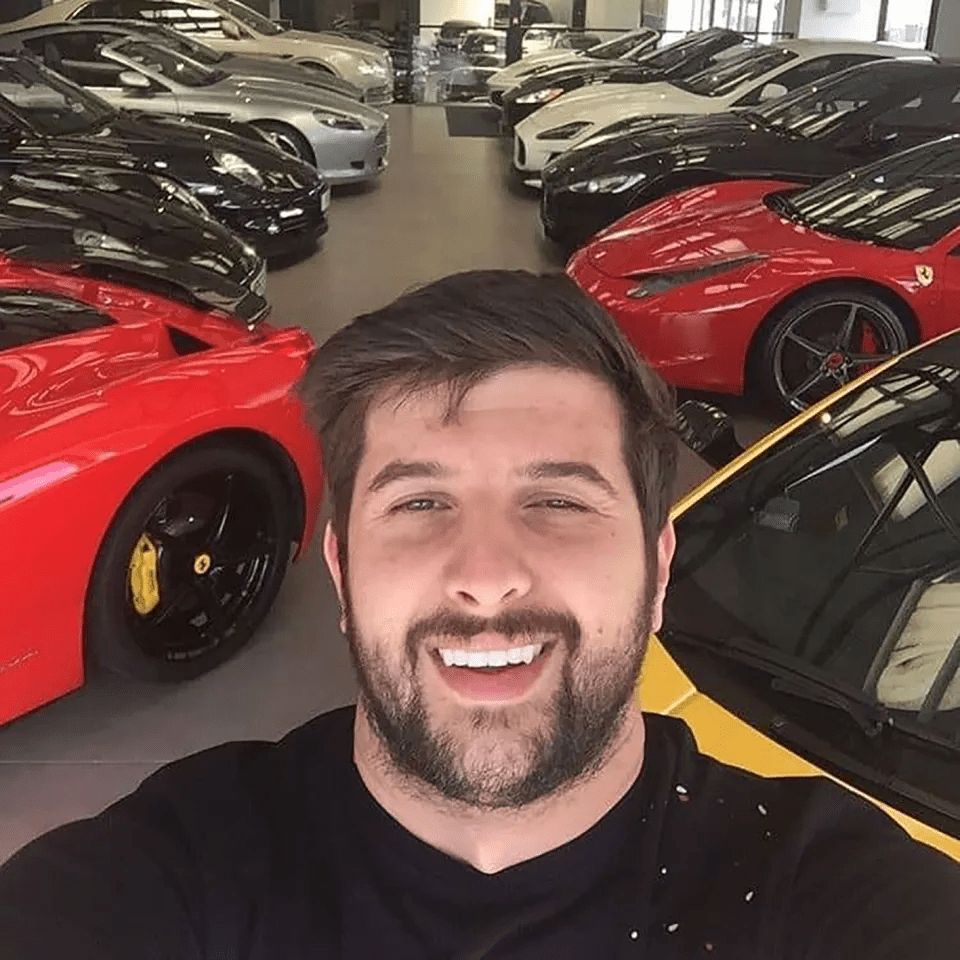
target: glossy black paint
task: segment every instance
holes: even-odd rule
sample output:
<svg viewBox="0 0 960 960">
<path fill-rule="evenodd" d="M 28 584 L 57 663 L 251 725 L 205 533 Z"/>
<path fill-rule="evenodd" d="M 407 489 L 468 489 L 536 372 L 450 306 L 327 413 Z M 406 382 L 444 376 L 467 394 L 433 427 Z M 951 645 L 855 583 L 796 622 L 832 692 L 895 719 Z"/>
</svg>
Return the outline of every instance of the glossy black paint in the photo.
<svg viewBox="0 0 960 960">
<path fill-rule="evenodd" d="M 124 282 L 205 307 L 224 310 L 251 324 L 265 315 L 268 307 L 263 295 L 264 267 L 262 258 L 249 246 L 195 206 L 189 195 L 178 194 L 170 181 L 133 171 L 76 166 L 68 168 L 44 161 L 0 160 L 0 249 L 9 257 Z"/>
<path fill-rule="evenodd" d="M 749 112 L 686 117 L 624 124 L 621 132 L 601 142 L 564 153 L 546 165 L 542 177 L 541 218 L 546 235 L 567 247 L 576 246 L 629 212 L 678 190 L 727 179 L 780 179 L 810 185 L 957 129 L 945 117 L 939 127 L 873 129 L 873 119 L 891 107 L 889 98 L 868 105 L 847 119 L 842 117 L 822 137 L 808 138 L 763 123 L 762 116 Z M 925 90 L 960 84 L 960 67 L 891 61 L 857 67 L 868 79 L 872 70 L 897 78 L 899 103 L 907 103 Z M 621 192 L 582 192 L 570 188 L 597 178 L 645 174 L 643 181 Z"/>
<path fill-rule="evenodd" d="M 100 112 L 91 128 L 60 133 L 56 121 L 44 117 L 44 124 L 0 95 L 0 162 L 45 160 L 66 170 L 77 164 L 144 172 L 171 178 L 189 189 L 217 220 L 251 244 L 265 257 L 284 256 L 313 243 L 327 230 L 327 219 L 320 202 L 330 189 L 315 168 L 277 150 L 252 128 L 224 122 L 224 129 L 190 123 L 175 117 L 150 116 L 114 109 L 98 98 L 93 98 Z M 235 154 L 257 169 L 261 183 L 248 183 L 218 169 L 217 155 Z M 5 70 L 49 75 L 45 68 L 26 57 L 0 57 L 0 75 L 6 76 Z M 92 94 L 69 85 L 77 91 L 78 102 L 90 102 Z M 57 76 L 59 85 L 69 83 Z"/>
<path fill-rule="evenodd" d="M 731 30 L 713 28 L 678 42 L 678 46 L 686 42 L 690 43 L 689 54 L 667 67 L 656 65 L 656 55 L 662 51 L 647 52 L 635 63 L 625 60 L 606 62 L 589 59 L 589 52 L 583 63 L 573 64 L 565 63 L 529 78 L 503 95 L 500 102 L 505 124 L 511 128 L 541 107 L 543 103 L 519 103 L 520 99 L 544 90 L 559 89 L 566 93 L 590 84 L 618 83 L 637 84 L 684 78 L 706 68 L 717 54 L 744 42 L 743 35 Z"/>
</svg>

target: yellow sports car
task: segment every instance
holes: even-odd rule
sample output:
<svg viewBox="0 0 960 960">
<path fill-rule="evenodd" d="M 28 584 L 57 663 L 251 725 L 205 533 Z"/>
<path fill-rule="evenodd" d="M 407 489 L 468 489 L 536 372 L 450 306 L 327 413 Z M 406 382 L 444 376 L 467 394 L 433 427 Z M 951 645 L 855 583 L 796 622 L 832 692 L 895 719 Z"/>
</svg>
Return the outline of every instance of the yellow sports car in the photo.
<svg viewBox="0 0 960 960">
<path fill-rule="evenodd" d="M 678 549 L 660 637 L 652 642 L 638 693 L 645 710 L 679 716 L 690 725 L 704 753 L 767 776 L 826 774 L 883 807 L 916 838 L 960 860 L 960 334 L 957 330 L 892 359 L 795 418 L 728 463 L 674 507 Z M 695 401 L 680 408 L 686 440 L 714 465 L 736 451 L 728 420 Z"/>
</svg>

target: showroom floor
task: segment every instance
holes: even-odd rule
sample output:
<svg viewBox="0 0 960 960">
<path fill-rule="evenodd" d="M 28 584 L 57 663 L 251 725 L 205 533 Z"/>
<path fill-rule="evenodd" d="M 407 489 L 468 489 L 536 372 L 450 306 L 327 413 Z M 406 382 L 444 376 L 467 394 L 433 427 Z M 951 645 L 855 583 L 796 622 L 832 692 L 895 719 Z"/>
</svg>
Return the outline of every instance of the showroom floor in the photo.
<svg viewBox="0 0 960 960">
<path fill-rule="evenodd" d="M 93 813 L 130 789 L 162 763 L 228 739 L 277 737 L 316 713 L 352 701 L 354 690 L 346 649 L 337 629 L 333 597 L 315 545 L 291 572 L 274 611 L 253 645 L 216 672 L 181 687 L 155 687 L 98 677 L 80 691 L 0 729 L 0 862 L 38 833 L 63 822 Z M 412 286 L 462 269 L 511 267 L 544 270 L 563 265 L 557 253 L 538 238 L 537 196 L 510 186 L 507 140 L 449 137 L 441 107 L 391 107 L 392 144 L 390 168 L 379 183 L 334 196 L 330 231 L 321 250 L 308 260 L 270 274 L 270 293 L 277 323 L 302 325 L 321 341 L 357 313 L 376 308 Z M 703 467 L 687 455 L 681 459 L 680 490 L 686 489 L 703 476 Z M 737 422 L 743 438 L 755 436 L 763 427 L 754 417 L 740 413 Z"/>
</svg>

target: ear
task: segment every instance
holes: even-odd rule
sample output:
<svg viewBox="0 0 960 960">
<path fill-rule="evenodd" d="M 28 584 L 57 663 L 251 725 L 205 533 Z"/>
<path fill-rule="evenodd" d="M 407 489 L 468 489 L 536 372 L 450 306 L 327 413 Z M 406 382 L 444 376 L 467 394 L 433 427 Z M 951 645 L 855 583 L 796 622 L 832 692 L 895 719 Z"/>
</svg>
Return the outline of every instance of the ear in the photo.
<svg viewBox="0 0 960 960">
<path fill-rule="evenodd" d="M 332 527 L 332 523 L 328 521 L 324 530 L 323 543 L 323 555 L 336 590 L 340 605 L 340 630 L 346 632 L 346 611 L 344 597 L 343 575 L 340 564 L 339 555 L 339 540 Z"/>
<path fill-rule="evenodd" d="M 662 624 L 663 605 L 667 588 L 669 581 L 670 569 L 676 546 L 676 539 L 675 532 L 672 522 L 668 519 L 658 539 L 657 550 L 656 590 L 653 599 L 651 614 L 652 621 L 651 626 L 652 632 L 658 632 Z"/>
</svg>

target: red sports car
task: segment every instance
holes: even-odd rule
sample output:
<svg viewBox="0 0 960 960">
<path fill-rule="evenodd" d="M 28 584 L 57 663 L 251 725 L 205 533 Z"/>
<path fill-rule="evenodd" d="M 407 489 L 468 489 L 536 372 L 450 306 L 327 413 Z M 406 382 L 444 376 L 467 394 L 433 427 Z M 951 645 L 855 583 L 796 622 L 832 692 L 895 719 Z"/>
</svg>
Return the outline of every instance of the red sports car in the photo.
<svg viewBox="0 0 960 960">
<path fill-rule="evenodd" d="M 756 383 L 790 413 L 803 408 L 883 359 L 960 323 L 960 136 L 929 143 L 807 189 L 781 181 L 730 181 L 684 191 L 633 212 L 596 236 L 571 258 L 566 272 L 615 317 L 636 347 L 668 381 L 679 387 L 737 394 Z"/>
<path fill-rule="evenodd" d="M 176 300 L 69 272 L 25 266 L 0 256 L 0 665 L 0 724 L 81 686 L 87 662 L 131 675 L 169 681 L 192 677 L 220 663 L 244 644 L 272 605 L 292 554 L 308 543 L 318 510 L 321 470 L 318 447 L 293 388 L 315 346 L 305 332 L 244 323 L 227 314 L 198 306 L 192 294 Z"/>
</svg>

